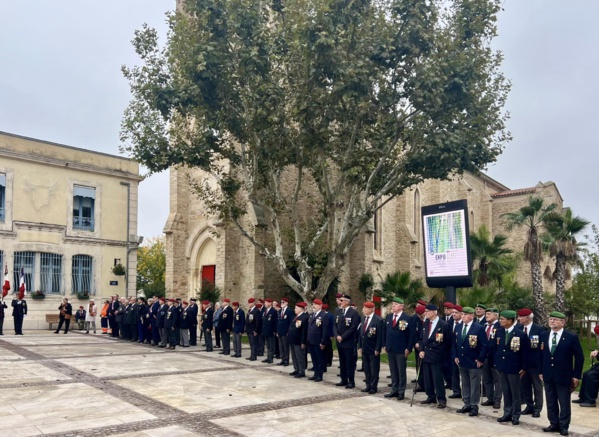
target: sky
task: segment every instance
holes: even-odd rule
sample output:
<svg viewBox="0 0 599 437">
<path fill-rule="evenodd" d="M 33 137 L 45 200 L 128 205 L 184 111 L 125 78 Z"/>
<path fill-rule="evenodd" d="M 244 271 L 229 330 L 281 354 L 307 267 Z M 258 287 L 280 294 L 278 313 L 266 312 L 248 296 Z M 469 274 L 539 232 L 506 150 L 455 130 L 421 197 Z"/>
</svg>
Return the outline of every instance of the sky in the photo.
<svg viewBox="0 0 599 437">
<path fill-rule="evenodd" d="M 129 87 L 120 70 L 121 65 L 133 66 L 140 64 L 131 44 L 134 32 L 146 23 L 158 30 L 163 44 L 166 40 L 166 12 L 174 8 L 175 0 L 105 0 L 98 2 L 75 0 L 0 0 L 0 131 L 118 155 L 120 121 L 130 98 Z M 512 114 L 507 126 L 514 137 L 496 163 L 489 166 L 487 174 L 512 189 L 530 187 L 550 180 L 555 182 L 567 206 L 575 213 L 599 225 L 599 203 L 595 198 L 598 185 L 595 179 L 599 149 L 594 145 L 597 137 L 594 128 L 598 114 L 599 86 L 596 75 L 599 65 L 599 27 L 595 24 L 599 11 L 599 0 L 505 0 L 498 20 L 499 36 L 493 45 L 505 55 L 502 71 L 513 84 L 506 109 Z M 168 213 L 168 173 L 149 176 L 140 184 L 138 234 L 147 238 L 161 235 Z"/>
</svg>

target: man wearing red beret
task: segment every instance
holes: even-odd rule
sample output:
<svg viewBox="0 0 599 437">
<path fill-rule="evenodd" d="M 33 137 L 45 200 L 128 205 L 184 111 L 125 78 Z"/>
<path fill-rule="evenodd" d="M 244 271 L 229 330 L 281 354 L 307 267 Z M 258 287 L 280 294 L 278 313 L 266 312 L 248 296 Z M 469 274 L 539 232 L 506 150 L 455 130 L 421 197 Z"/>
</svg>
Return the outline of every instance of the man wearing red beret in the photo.
<svg viewBox="0 0 599 437">
<path fill-rule="evenodd" d="M 255 299 L 251 297 L 248 301 L 248 311 L 246 317 L 246 333 L 247 333 L 250 346 L 250 357 L 246 358 L 246 360 L 255 361 L 257 360 L 258 350 L 258 339 L 262 329 L 262 314 L 255 304 Z"/>
<path fill-rule="evenodd" d="M 245 331 L 245 314 L 243 310 L 240 306 L 238 302 L 233 302 L 232 304 L 234 312 L 233 331 L 233 353 L 232 357 L 237 358 L 241 358 L 242 344 L 242 336 Z"/>
<path fill-rule="evenodd" d="M 340 300 L 341 305 L 340 309 L 336 316 L 334 331 L 335 337 L 337 341 L 337 347 L 339 355 L 340 365 L 340 373 L 341 381 L 335 385 L 340 386 L 344 386 L 348 389 L 355 388 L 355 379 L 356 363 L 354 355 L 354 351 L 356 347 L 356 337 L 360 321 L 360 317 L 356 310 L 350 307 L 351 297 L 348 295 L 344 295 Z"/>
<path fill-rule="evenodd" d="M 531 310 L 527 308 L 523 308 L 517 312 L 518 320 L 516 327 L 524 332 L 529 338 L 530 344 L 525 365 L 525 375 L 520 379 L 523 398 L 526 404 L 526 408 L 522 412 L 523 415 L 532 414 L 532 417 L 539 418 L 543 407 L 543 384 L 539 377 L 540 371 L 539 367 L 540 357 L 539 336 L 545 329 L 545 328 L 533 322 L 534 315 Z"/>
<path fill-rule="evenodd" d="M 322 310 L 322 301 L 318 299 L 313 299 L 313 313 L 310 317 L 308 327 L 307 342 L 314 370 L 314 375 L 308 379 L 318 382 L 322 381 L 325 367 L 324 350 L 328 332 L 328 317 Z"/>
<path fill-rule="evenodd" d="M 444 318 L 446 322 L 450 323 L 452 319 L 453 311 L 453 303 L 449 302 L 444 302 Z"/>
<path fill-rule="evenodd" d="M 221 334 L 221 342 L 223 350 L 218 354 L 230 355 L 230 341 L 233 324 L 234 312 L 230 305 L 230 299 L 226 298 L 222 300 L 223 302 L 222 310 L 220 316 L 218 327 Z"/>
<path fill-rule="evenodd" d="M 209 301 L 202 301 L 202 306 L 203 310 L 201 328 L 204 334 L 205 343 L 207 352 L 212 352 L 213 350 L 212 334 L 213 326 L 213 321 L 214 311 L 211 306 Z"/>
<path fill-rule="evenodd" d="M 308 305 L 304 302 L 300 302 L 296 304 L 294 311 L 296 316 L 293 319 L 288 333 L 290 345 L 291 356 L 294 369 L 289 375 L 299 378 L 305 377 L 305 371 L 307 366 L 306 359 L 307 336 L 308 328 L 308 321 L 309 317 L 305 310 Z"/>
<path fill-rule="evenodd" d="M 278 313 L 278 317 L 277 334 L 281 359 L 278 365 L 287 366 L 289 365 L 289 341 L 288 334 L 290 325 L 294 315 L 293 311 L 288 306 L 288 299 L 284 297 L 281 300 L 281 308 Z"/>
<path fill-rule="evenodd" d="M 272 306 L 273 300 L 268 297 L 265 301 L 265 310 L 262 321 L 262 332 L 267 350 L 267 358 L 261 361 L 264 363 L 273 363 L 275 352 L 275 334 L 277 330 L 278 318 L 276 311 Z"/>
<path fill-rule="evenodd" d="M 375 303 L 368 301 L 365 302 L 362 310 L 364 315 L 359 332 L 359 347 L 358 351 L 362 356 L 362 361 L 366 379 L 366 387 L 360 391 L 367 393 L 372 394 L 377 393 L 378 387 L 380 368 L 380 356 L 384 343 L 384 336 L 385 326 L 382 319 L 375 312 Z"/>
</svg>

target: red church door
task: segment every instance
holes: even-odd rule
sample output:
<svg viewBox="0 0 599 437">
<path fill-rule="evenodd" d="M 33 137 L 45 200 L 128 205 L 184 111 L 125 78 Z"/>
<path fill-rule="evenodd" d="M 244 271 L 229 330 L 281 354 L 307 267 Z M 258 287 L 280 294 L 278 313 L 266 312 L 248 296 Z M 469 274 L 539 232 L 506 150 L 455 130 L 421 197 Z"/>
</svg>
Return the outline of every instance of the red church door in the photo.
<svg viewBox="0 0 599 437">
<path fill-rule="evenodd" d="M 214 285 L 215 281 L 215 265 L 204 265 L 201 269 L 201 274 L 202 284 L 206 283 L 207 282 L 211 284 L 212 285 Z"/>
</svg>

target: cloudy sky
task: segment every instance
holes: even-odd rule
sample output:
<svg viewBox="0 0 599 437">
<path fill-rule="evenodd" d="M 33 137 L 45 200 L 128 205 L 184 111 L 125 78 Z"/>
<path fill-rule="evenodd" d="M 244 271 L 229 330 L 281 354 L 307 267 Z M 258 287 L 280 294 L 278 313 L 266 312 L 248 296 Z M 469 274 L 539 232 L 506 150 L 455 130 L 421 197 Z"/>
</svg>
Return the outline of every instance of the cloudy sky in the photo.
<svg viewBox="0 0 599 437">
<path fill-rule="evenodd" d="M 120 72 L 120 65 L 134 66 L 138 61 L 130 42 L 135 31 L 145 23 L 160 30 L 164 38 L 166 31 L 165 12 L 174 7 L 174 0 L 105 0 L 101 2 L 74 0 L 0 0 L 0 130 L 78 147 L 118 154 L 120 120 L 130 97 L 127 83 Z M 594 175 L 599 173 L 595 160 L 599 152 L 594 144 L 599 88 L 596 73 L 599 63 L 599 27 L 595 25 L 599 10 L 599 0 L 505 0 L 504 9 L 499 18 L 499 37 L 494 45 L 506 55 L 503 69 L 513 86 L 508 105 L 511 116 L 509 126 L 514 138 L 496 164 L 489 166 L 488 174 L 512 189 L 534 186 L 538 181 L 555 181 L 567 205 L 577 214 L 599 225 L 599 204 L 596 200 L 597 186 Z M 160 235 L 168 213 L 168 174 L 157 174 L 140 184 L 139 234 L 148 237 Z"/>
</svg>

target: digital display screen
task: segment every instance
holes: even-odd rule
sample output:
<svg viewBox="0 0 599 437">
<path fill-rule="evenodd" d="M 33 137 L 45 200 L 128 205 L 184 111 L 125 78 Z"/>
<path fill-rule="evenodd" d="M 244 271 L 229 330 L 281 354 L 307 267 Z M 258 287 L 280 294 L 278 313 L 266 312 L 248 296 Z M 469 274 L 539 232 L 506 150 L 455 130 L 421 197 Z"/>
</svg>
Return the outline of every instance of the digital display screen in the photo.
<svg viewBox="0 0 599 437">
<path fill-rule="evenodd" d="M 422 207 L 422 215 L 424 242 L 424 252 L 427 284 L 432 287 L 459 286 L 463 287 L 472 285 L 471 259 L 470 252 L 467 205 L 466 200 Z"/>
</svg>

